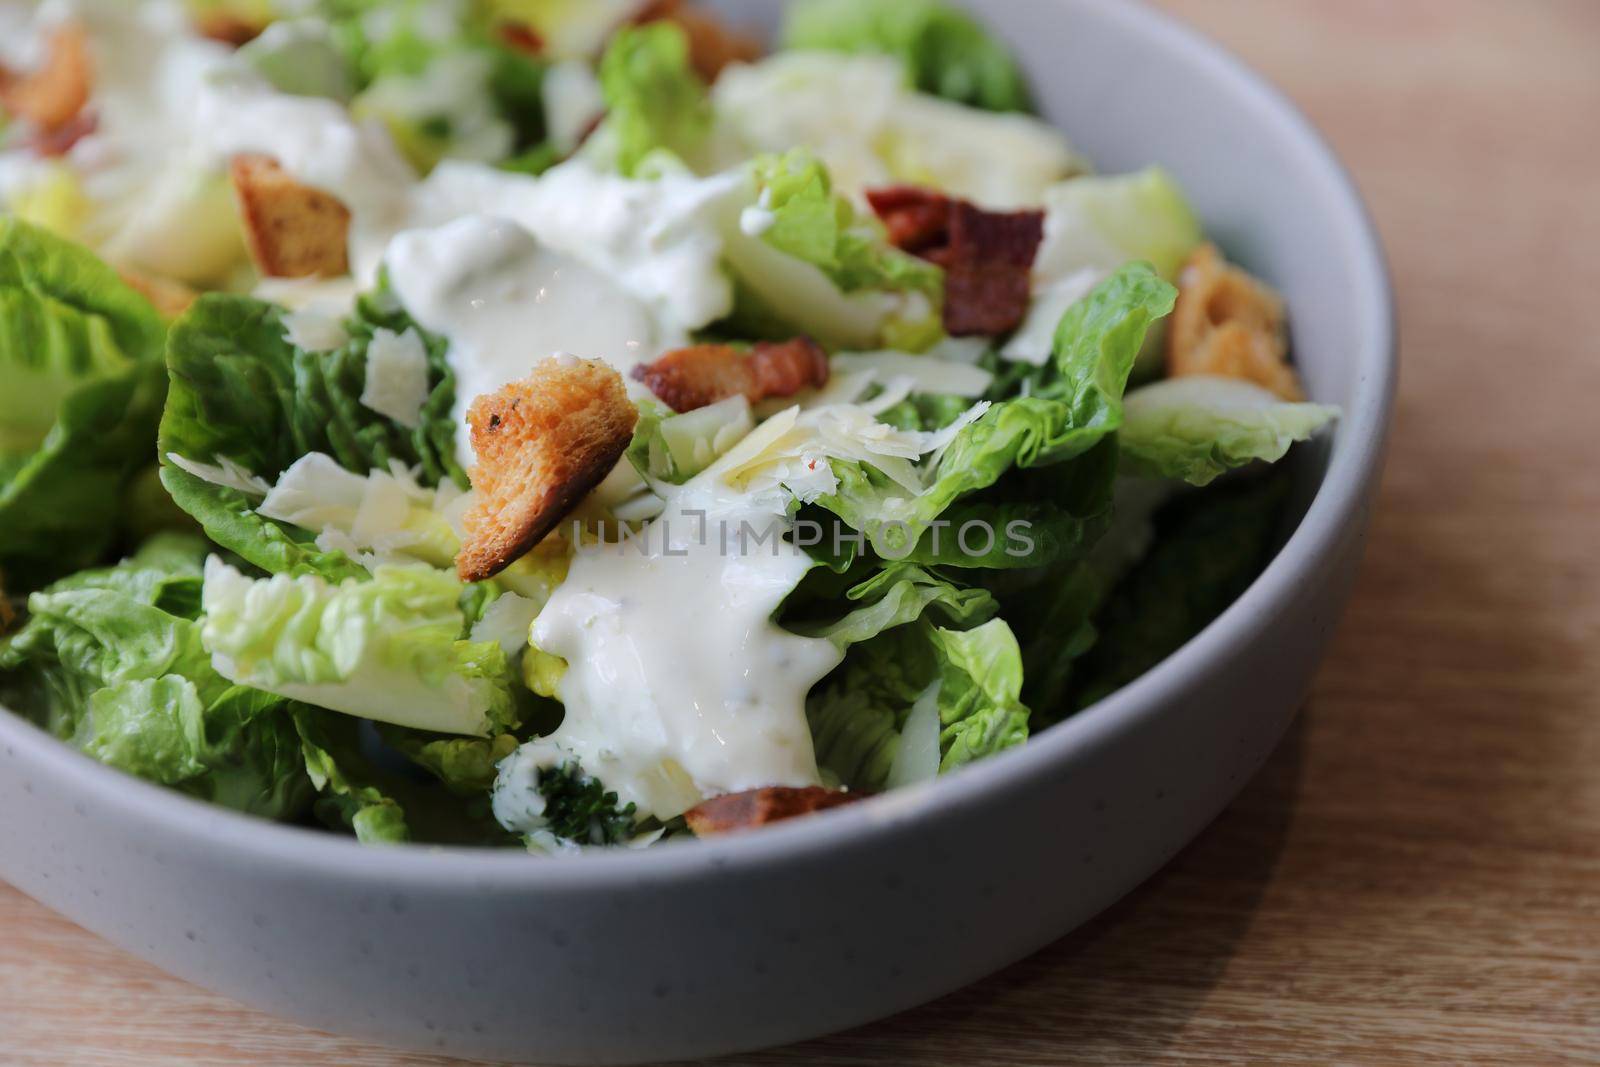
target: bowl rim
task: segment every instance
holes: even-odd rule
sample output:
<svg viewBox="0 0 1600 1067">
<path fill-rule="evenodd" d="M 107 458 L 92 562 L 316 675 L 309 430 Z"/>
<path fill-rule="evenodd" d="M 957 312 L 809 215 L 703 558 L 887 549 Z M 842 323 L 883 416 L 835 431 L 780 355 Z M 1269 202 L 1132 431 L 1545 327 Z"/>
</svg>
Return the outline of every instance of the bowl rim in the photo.
<svg viewBox="0 0 1600 1067">
<path fill-rule="evenodd" d="M 0 744 L 12 755 L 84 790 L 84 799 L 165 831 L 178 843 L 201 847 L 219 862 L 269 862 L 283 874 L 304 873 L 387 889 L 506 891 L 595 891 L 795 864 L 846 848 L 868 848 L 914 824 L 932 822 L 982 795 L 1011 793 L 1158 715 L 1165 695 L 1189 688 L 1208 665 L 1245 647 L 1292 603 L 1303 575 L 1323 562 L 1363 507 L 1369 489 L 1380 474 L 1397 385 L 1397 330 L 1391 280 L 1380 238 L 1353 179 L 1309 119 L 1276 87 L 1223 47 L 1174 17 L 1143 4 L 1096 4 L 1097 16 L 1120 21 L 1197 61 L 1213 77 L 1233 84 L 1316 177 L 1319 201 L 1332 205 L 1348 224 L 1357 278 L 1362 343 L 1353 355 L 1359 366 L 1353 400 L 1341 423 L 1322 482 L 1298 527 L 1252 585 L 1203 631 L 1138 679 L 1021 745 L 934 781 L 749 834 L 641 850 L 607 849 L 547 862 L 532 861 L 521 850 L 447 846 L 374 847 L 312 828 L 285 825 L 221 808 L 122 773 L 77 752 L 0 706 Z"/>
</svg>

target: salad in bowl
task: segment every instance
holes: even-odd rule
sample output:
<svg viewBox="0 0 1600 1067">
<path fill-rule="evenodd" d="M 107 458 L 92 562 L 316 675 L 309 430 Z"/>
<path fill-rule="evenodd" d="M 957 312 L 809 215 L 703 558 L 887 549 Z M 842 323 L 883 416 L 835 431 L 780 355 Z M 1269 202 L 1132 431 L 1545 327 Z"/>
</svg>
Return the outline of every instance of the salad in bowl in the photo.
<svg viewBox="0 0 1600 1067">
<path fill-rule="evenodd" d="M 1307 398 L 1290 358 L 1284 301 L 1210 244 L 1176 180 L 1160 168 L 1102 176 L 1033 107 L 1026 80 L 1000 41 L 941 0 L 796 0 L 771 46 L 689 4 L 627 0 L 289 0 L 221 2 L 50 0 L 0 9 L 0 704 L 94 759 L 209 802 L 278 821 L 321 824 L 364 841 L 481 844 L 555 854 L 746 830 L 935 778 L 1013 747 L 1130 681 L 1186 642 L 1245 589 L 1273 551 L 1287 488 L 1276 462 L 1338 417 Z"/>
</svg>

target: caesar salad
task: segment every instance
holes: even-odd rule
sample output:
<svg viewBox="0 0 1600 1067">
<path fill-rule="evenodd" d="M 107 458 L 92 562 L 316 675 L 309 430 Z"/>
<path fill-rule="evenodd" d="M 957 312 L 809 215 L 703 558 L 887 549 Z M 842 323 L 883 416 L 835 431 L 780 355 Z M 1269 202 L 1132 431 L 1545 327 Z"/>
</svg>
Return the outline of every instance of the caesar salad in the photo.
<svg viewBox="0 0 1600 1067">
<path fill-rule="evenodd" d="M 361 841 L 497 845 L 551 854 L 742 831 L 933 780 L 1013 747 L 1134 679 L 1190 639 L 1245 589 L 1273 551 L 1288 490 L 1280 459 L 1339 415 L 1308 400 L 1291 362 L 1284 300 L 1210 244 L 1176 180 L 1160 167 L 1103 176 L 1036 110 L 1009 46 L 944 0 L 794 0 L 774 41 L 674 0 L 0 0 L 0 704 L 103 764 L 234 811 L 351 834 Z"/>
</svg>

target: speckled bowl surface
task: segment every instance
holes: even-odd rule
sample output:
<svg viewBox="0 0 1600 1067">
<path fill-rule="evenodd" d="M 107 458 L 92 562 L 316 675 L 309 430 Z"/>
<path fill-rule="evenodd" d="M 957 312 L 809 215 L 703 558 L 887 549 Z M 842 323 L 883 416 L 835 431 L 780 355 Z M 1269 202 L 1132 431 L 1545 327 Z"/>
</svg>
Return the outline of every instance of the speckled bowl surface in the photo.
<svg viewBox="0 0 1600 1067">
<path fill-rule="evenodd" d="M 931 999 L 987 974 L 1065 934 L 1143 881 L 1215 817 L 1269 754 L 1294 714 L 1346 597 L 1356 567 L 1382 455 L 1395 375 L 1391 302 L 1379 246 L 1351 183 L 1312 129 L 1276 92 L 1209 43 L 1141 5 L 1091 0 L 999 0 L 976 6 L 1020 52 L 1047 112 L 1107 172 L 1160 161 L 1177 175 L 1228 252 L 1284 289 L 1294 315 L 1295 349 L 1313 395 L 1347 412 L 1330 446 L 1300 455 L 1303 518 L 1264 575 L 1211 627 L 1147 676 L 1024 746 L 935 783 L 748 836 L 548 863 L 510 852 L 362 848 L 347 839 L 246 819 L 132 780 L 81 757 L 14 716 L 0 711 L 0 876 L 81 924 L 184 978 L 314 1027 L 472 1057 L 581 1065 L 684 1058 L 783 1043 L 862 1023 Z M 779 0 L 731 0 L 721 6 L 743 21 L 771 21 Z"/>
</svg>

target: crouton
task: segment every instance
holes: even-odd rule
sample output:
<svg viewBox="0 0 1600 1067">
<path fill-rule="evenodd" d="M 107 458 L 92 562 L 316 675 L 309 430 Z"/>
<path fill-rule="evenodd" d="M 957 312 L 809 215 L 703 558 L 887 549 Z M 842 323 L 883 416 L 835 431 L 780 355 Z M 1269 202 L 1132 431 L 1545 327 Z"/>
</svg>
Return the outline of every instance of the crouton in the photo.
<svg viewBox="0 0 1600 1067">
<path fill-rule="evenodd" d="M 1204 374 L 1237 378 L 1260 385 L 1287 401 L 1302 401 L 1305 394 L 1287 358 L 1288 344 L 1284 301 L 1271 287 L 1225 261 L 1214 246 L 1207 244 L 1196 251 L 1180 273 L 1178 296 L 1167 337 L 1167 366 L 1170 376 Z"/>
<path fill-rule="evenodd" d="M 127 285 L 144 296 L 164 318 L 175 319 L 186 311 L 199 296 L 196 291 L 183 283 L 157 275 L 147 273 L 134 268 L 119 268 L 119 275 Z"/>
<path fill-rule="evenodd" d="M 669 352 L 651 364 L 635 366 L 633 375 L 676 412 L 686 412 L 743 394 L 752 405 L 770 397 L 790 397 L 804 388 L 825 386 L 830 374 L 826 352 L 811 339 L 802 337 L 780 343 L 758 342 L 749 353 L 726 345 L 701 345 Z"/>
<path fill-rule="evenodd" d="M 45 62 L 36 70 L 22 75 L 0 69 L 0 107 L 13 116 L 28 120 L 47 133 L 63 128 L 73 121 L 89 102 L 93 83 L 93 72 L 86 31 L 78 22 L 66 22 L 55 28 L 47 41 Z"/>
<path fill-rule="evenodd" d="M 837 791 L 813 786 L 809 787 L 768 787 L 716 797 L 705 801 L 686 812 L 684 818 L 690 830 L 700 837 L 743 831 L 845 805 L 865 798 L 865 794 Z"/>
<path fill-rule="evenodd" d="M 222 9 L 213 9 L 196 14 L 194 22 L 196 32 L 201 36 L 238 49 L 253 40 L 265 30 L 266 24 L 263 20 L 250 18 Z"/>
<path fill-rule="evenodd" d="M 230 170 L 250 253 L 261 274 L 270 277 L 337 277 L 348 272 L 348 235 L 351 217 L 349 210 L 336 197 L 295 180 L 271 157 L 245 153 L 233 158 Z"/>
<path fill-rule="evenodd" d="M 629 446 L 638 416 L 620 375 L 604 363 L 555 356 L 537 365 L 528 378 L 476 399 L 467 413 L 477 463 L 470 477 L 479 499 L 465 519 L 465 541 L 457 558 L 458 575 L 466 582 L 490 579 L 534 548 L 575 506 L 609 474 Z"/>
<path fill-rule="evenodd" d="M 714 83 L 724 68 L 736 62 L 752 62 L 762 57 L 763 49 L 759 40 L 732 30 L 714 13 L 683 4 L 682 0 L 648 0 L 634 17 L 636 25 L 665 20 L 672 21 L 684 30 L 688 42 L 691 66 L 709 83 Z"/>
</svg>

